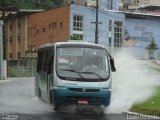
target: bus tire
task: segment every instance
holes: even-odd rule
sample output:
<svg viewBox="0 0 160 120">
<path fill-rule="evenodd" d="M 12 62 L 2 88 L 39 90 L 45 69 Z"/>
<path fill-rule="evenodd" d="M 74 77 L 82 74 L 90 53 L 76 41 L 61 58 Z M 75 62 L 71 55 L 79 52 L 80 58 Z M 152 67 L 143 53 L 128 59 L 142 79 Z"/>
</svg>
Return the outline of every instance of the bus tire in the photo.
<svg viewBox="0 0 160 120">
<path fill-rule="evenodd" d="M 43 97 L 42 96 L 41 93 L 41 89 L 39 87 L 39 98 Z"/>
<path fill-rule="evenodd" d="M 49 93 L 50 97 L 50 100 L 49 100 L 51 104 L 53 102 L 52 93 L 51 89 Z"/>
<path fill-rule="evenodd" d="M 59 105 L 56 104 L 54 107 L 55 112 L 56 111 L 59 110 Z"/>
</svg>

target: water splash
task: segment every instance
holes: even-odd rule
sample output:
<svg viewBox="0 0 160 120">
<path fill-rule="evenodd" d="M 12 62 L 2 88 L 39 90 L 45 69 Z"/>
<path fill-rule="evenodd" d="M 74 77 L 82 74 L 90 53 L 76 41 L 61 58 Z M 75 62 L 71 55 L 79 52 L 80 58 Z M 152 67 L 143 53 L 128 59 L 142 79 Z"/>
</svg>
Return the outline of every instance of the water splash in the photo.
<svg viewBox="0 0 160 120">
<path fill-rule="evenodd" d="M 120 113 L 129 110 L 133 104 L 142 102 L 143 101 L 150 97 L 150 96 L 154 94 L 154 88 L 157 83 L 157 79 L 152 72 L 153 71 L 150 71 L 146 61 L 144 60 L 138 60 L 135 58 L 133 56 L 131 52 L 122 50 L 120 53 L 115 56 L 115 60 L 117 72 L 113 73 L 112 94 L 111 103 L 109 107 L 104 111 L 107 113 Z"/>
</svg>

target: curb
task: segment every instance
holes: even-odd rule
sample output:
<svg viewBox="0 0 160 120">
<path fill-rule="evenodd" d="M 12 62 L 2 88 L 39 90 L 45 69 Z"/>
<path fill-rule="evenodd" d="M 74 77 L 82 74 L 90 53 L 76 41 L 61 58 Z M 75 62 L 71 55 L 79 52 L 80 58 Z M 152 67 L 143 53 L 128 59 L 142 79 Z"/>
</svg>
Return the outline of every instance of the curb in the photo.
<svg viewBox="0 0 160 120">
<path fill-rule="evenodd" d="M 156 61 L 147 61 L 148 66 L 151 67 L 155 68 L 160 69 L 160 64 Z"/>
<path fill-rule="evenodd" d="M 0 80 L 0 84 L 1 83 L 12 81 L 10 80 L 6 80 L 8 79 L 4 80 Z"/>
</svg>

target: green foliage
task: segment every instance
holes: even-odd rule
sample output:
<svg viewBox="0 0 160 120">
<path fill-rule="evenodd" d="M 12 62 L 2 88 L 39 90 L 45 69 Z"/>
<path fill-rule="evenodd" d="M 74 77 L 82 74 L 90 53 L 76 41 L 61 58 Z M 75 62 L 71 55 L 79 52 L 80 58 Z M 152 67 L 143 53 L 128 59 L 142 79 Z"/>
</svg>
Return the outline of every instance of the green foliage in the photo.
<svg viewBox="0 0 160 120">
<path fill-rule="evenodd" d="M 17 77 L 18 75 L 18 71 L 15 69 L 9 69 L 7 75 L 9 77 Z"/>
<path fill-rule="evenodd" d="M 55 5 L 58 6 L 63 5 L 61 4 L 65 1 L 63 0 L 51 0 L 54 1 Z"/>
<path fill-rule="evenodd" d="M 21 9 L 47 9 L 62 5 L 62 4 L 64 0 L 6 0 L 5 3 L 14 5 L 15 6 Z"/>
<path fill-rule="evenodd" d="M 159 108 L 160 104 L 160 88 L 159 85 L 156 89 L 155 87 L 156 91 L 155 94 L 152 96 L 147 100 L 141 103 L 133 105 L 131 109 L 130 110 L 130 111 L 139 113 L 143 114 L 152 115 L 159 115 L 160 117 L 160 106 Z"/>
<path fill-rule="evenodd" d="M 74 35 L 71 35 L 69 39 L 70 40 L 81 40 L 78 36 Z"/>
<path fill-rule="evenodd" d="M 157 43 L 156 45 L 155 41 L 153 37 L 152 40 L 150 44 L 145 48 L 148 50 L 156 50 L 157 48 Z"/>
<path fill-rule="evenodd" d="M 43 3 L 39 4 L 39 7 L 42 8 L 46 9 L 50 8 L 55 7 L 55 3 L 54 2 L 50 0 L 47 0 Z"/>
</svg>

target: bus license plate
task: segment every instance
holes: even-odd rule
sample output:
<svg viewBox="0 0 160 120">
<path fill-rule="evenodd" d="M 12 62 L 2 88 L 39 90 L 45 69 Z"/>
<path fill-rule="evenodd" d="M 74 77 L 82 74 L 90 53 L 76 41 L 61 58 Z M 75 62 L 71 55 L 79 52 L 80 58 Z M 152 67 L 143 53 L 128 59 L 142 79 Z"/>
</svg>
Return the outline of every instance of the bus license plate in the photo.
<svg viewBox="0 0 160 120">
<path fill-rule="evenodd" d="M 79 99 L 78 104 L 88 104 L 88 100 L 80 100 Z"/>
</svg>

